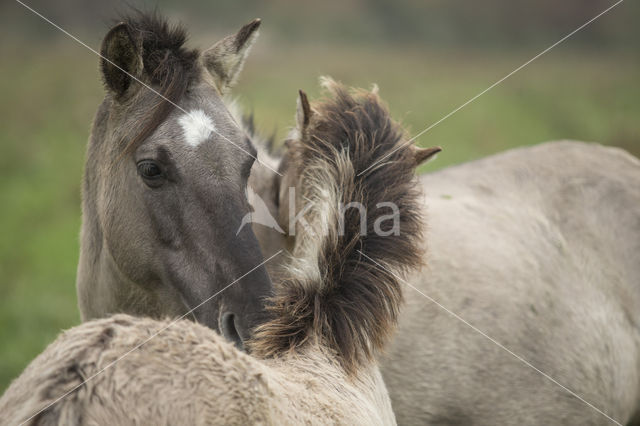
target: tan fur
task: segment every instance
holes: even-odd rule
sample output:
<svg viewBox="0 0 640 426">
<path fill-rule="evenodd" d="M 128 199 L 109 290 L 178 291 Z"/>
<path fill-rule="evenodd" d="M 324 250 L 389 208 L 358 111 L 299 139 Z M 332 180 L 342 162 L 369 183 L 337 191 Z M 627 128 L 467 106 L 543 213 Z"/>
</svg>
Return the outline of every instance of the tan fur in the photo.
<svg viewBox="0 0 640 426">
<path fill-rule="evenodd" d="M 379 372 L 372 367 L 356 378 L 350 378 L 321 346 L 307 347 L 305 352 L 275 360 L 259 360 L 241 352 L 212 330 L 183 319 L 167 329 L 32 419 L 28 424 L 62 424 L 67 425 L 90 424 L 171 424 L 254 425 L 341 424 L 386 425 L 395 423 L 388 396 Z M 1 424 L 18 424 L 83 382 L 168 325 L 169 321 L 159 321 L 120 314 L 107 319 L 88 322 L 64 333 L 38 357 L 10 387 L 0 401 Z"/>
</svg>

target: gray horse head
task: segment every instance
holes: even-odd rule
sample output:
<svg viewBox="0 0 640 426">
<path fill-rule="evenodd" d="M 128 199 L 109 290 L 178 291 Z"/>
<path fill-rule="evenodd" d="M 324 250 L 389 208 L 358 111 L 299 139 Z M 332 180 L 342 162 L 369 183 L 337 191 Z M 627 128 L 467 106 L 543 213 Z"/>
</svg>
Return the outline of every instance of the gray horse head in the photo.
<svg viewBox="0 0 640 426">
<path fill-rule="evenodd" d="M 77 285 L 80 310 L 84 320 L 117 312 L 153 316 L 181 315 L 213 296 L 209 301 L 193 311 L 193 317 L 239 344 L 250 336 L 251 329 L 264 318 L 264 298 L 271 294 L 271 282 L 262 262 L 259 245 L 250 227 L 245 227 L 236 236 L 242 217 L 250 211 L 246 196 L 247 181 L 255 155 L 255 148 L 229 112 L 221 98 L 238 76 L 251 44 L 255 41 L 260 21 L 255 19 L 236 34 L 225 38 L 201 54 L 183 47 L 186 37 L 183 29 L 170 26 L 157 16 L 141 14 L 117 25 L 108 32 L 102 44 L 101 72 L 107 92 L 95 118 L 88 150 L 83 189 L 83 223 Z"/>
</svg>

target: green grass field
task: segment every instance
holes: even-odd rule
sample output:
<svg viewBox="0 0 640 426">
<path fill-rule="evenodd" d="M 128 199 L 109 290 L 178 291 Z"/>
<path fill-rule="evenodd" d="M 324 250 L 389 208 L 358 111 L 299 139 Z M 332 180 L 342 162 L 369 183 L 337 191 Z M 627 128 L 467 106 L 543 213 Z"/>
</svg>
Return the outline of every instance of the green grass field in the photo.
<svg viewBox="0 0 640 426">
<path fill-rule="evenodd" d="M 101 99 L 102 87 L 97 74 L 97 59 L 92 53 L 66 39 L 41 49 L 16 45 L 1 47 L 0 112 L 3 122 L 0 134 L 0 236 L 0 392 L 59 332 L 80 322 L 75 297 L 75 278 L 80 220 L 80 185 L 85 146 L 93 113 Z M 578 52 L 561 45 L 419 138 L 421 146 L 442 145 L 445 151 L 428 168 L 432 170 L 513 147 L 566 137 L 621 146 L 640 156 L 640 58 L 600 51 Z M 261 41 L 250 59 L 236 92 L 245 108 L 254 110 L 260 130 L 283 136 L 293 121 L 297 89 L 302 88 L 313 97 L 319 95 L 318 76 L 326 74 L 351 85 L 367 87 L 375 81 L 395 116 L 416 134 L 536 54 L 537 50 L 503 52 L 399 50 L 389 48 L 313 46 L 278 50 Z"/>
</svg>

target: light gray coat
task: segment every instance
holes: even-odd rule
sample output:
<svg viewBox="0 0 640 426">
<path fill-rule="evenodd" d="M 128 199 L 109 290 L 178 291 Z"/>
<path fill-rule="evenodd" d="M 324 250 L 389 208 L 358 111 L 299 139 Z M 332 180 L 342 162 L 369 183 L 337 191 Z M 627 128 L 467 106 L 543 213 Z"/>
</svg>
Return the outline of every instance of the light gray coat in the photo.
<svg viewBox="0 0 640 426">
<path fill-rule="evenodd" d="M 422 176 L 429 227 L 426 237 L 428 248 L 427 267 L 408 282 L 420 292 L 409 288 L 396 337 L 382 370 L 399 424 L 548 425 L 601 425 L 614 423 L 419 293 L 424 293 L 620 423 L 636 425 L 640 397 L 640 161 L 623 150 L 578 142 L 558 142 L 518 149 Z"/>
</svg>

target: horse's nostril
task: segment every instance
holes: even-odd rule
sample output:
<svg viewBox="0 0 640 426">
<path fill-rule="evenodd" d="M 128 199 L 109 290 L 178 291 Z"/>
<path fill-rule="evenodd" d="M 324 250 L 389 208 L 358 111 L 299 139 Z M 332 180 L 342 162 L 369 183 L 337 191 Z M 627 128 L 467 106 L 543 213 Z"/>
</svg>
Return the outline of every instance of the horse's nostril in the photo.
<svg viewBox="0 0 640 426">
<path fill-rule="evenodd" d="M 232 313 L 227 312 L 222 315 L 221 322 L 221 332 L 224 337 L 228 340 L 234 343 L 239 349 L 243 349 L 243 342 L 241 337 L 237 329 L 235 321 L 236 321 L 236 316 Z"/>
</svg>

